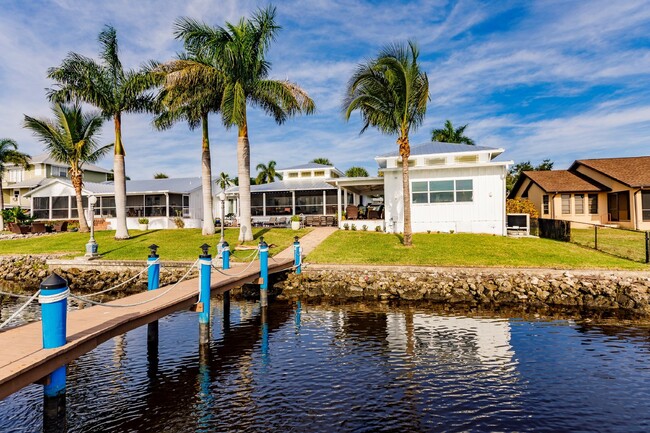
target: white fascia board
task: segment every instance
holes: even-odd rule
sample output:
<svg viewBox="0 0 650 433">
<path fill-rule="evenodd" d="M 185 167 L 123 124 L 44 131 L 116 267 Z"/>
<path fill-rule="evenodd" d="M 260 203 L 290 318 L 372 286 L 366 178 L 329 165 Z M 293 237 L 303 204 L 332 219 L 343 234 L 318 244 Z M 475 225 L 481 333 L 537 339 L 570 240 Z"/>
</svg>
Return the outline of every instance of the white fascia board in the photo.
<svg viewBox="0 0 650 433">
<path fill-rule="evenodd" d="M 506 168 L 510 165 L 514 164 L 514 161 L 501 161 L 499 162 L 476 163 L 472 164 L 455 164 L 451 165 L 429 166 L 421 166 L 409 167 L 409 171 L 434 170 L 439 170 L 450 169 L 484 167 L 501 166 L 505 166 Z M 379 171 L 386 172 L 401 171 L 403 167 L 398 167 L 392 168 L 387 168 L 379 169 Z"/>
</svg>

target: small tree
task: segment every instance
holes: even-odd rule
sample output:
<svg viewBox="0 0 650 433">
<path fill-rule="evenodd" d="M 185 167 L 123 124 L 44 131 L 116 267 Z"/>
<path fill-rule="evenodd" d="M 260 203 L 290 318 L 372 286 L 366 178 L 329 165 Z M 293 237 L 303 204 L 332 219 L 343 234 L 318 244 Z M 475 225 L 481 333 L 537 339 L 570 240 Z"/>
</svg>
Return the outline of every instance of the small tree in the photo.
<svg viewBox="0 0 650 433">
<path fill-rule="evenodd" d="M 315 158 L 309 162 L 319 164 L 330 166 L 333 166 L 332 162 L 327 158 L 321 157 L 317 157 L 319 158 Z"/>
<path fill-rule="evenodd" d="M 368 177 L 369 175 L 366 169 L 362 167 L 356 167 L 356 166 L 348 169 L 344 174 L 348 177 Z"/>
<path fill-rule="evenodd" d="M 29 155 L 22 153 L 18 151 L 18 144 L 13 140 L 8 138 L 0 139 L 0 211 L 4 210 L 4 199 L 1 186 L 4 173 L 6 168 L 5 164 L 9 163 L 21 166 L 28 169 L 29 163 Z M 4 230 L 4 221 L 1 211 L 0 214 L 0 231 Z"/>
<path fill-rule="evenodd" d="M 262 163 L 258 164 L 256 168 L 259 172 L 256 178 L 256 184 L 271 183 L 275 181 L 275 178 L 282 180 L 283 178 L 281 173 L 276 172 L 276 161 L 270 160 L 267 166 Z"/>
<path fill-rule="evenodd" d="M 552 170 L 554 163 L 549 159 L 545 159 L 538 166 L 533 166 L 530 161 L 525 161 L 514 165 L 509 169 L 506 180 L 506 188 L 508 194 L 511 191 L 518 180 L 522 172 L 527 171 L 547 171 Z"/>
<path fill-rule="evenodd" d="M 468 125 L 468 123 L 458 128 L 454 128 L 450 120 L 446 120 L 444 127 L 441 129 L 436 129 L 432 130 L 432 141 L 462 144 L 475 145 L 475 142 L 470 138 L 464 135 L 464 132 Z"/>
<path fill-rule="evenodd" d="M 164 173 L 160 172 L 159 173 L 155 173 L 153 177 L 155 179 L 166 179 L 170 177 Z"/>
</svg>

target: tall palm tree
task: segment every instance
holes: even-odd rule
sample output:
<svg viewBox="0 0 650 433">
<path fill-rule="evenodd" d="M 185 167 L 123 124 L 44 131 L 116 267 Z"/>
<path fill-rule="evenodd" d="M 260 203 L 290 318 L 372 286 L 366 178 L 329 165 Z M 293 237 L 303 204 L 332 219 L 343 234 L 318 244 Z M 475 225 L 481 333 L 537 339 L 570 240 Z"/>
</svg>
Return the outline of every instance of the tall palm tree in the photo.
<svg viewBox="0 0 650 433">
<path fill-rule="evenodd" d="M 384 134 L 398 134 L 397 142 L 402 162 L 402 172 L 404 219 L 404 245 L 408 246 L 412 245 L 412 239 L 408 159 L 410 155 L 409 133 L 420 125 L 424 118 L 429 97 L 428 77 L 418 64 L 419 51 L 415 43 L 409 40 L 407 45 L 389 45 L 380 52 L 377 58 L 359 66 L 349 82 L 344 107 L 345 116 L 348 121 L 353 111 L 359 110 L 364 122 L 362 133 L 371 125 Z"/>
<path fill-rule="evenodd" d="M 464 135 L 463 136 L 464 132 L 468 125 L 468 123 L 460 127 L 455 129 L 452 124 L 451 120 L 446 120 L 444 128 L 440 129 L 432 129 L 432 141 L 444 142 L 449 143 L 456 143 L 460 144 L 462 143 L 470 145 L 475 145 L 475 142 L 470 138 Z"/>
<path fill-rule="evenodd" d="M 18 146 L 17 142 L 9 138 L 2 138 L 0 141 L 0 231 L 4 230 L 4 222 L 2 212 L 4 209 L 4 197 L 2 191 L 2 180 L 6 168 L 5 164 L 13 164 L 24 167 L 26 170 L 29 166 L 29 162 L 30 156 L 17 150 Z"/>
<path fill-rule="evenodd" d="M 259 172 L 256 179 L 256 184 L 270 183 L 274 182 L 276 178 L 280 180 L 283 178 L 281 173 L 276 172 L 276 161 L 272 160 L 266 165 L 261 163 L 256 166 L 256 168 Z"/>
<path fill-rule="evenodd" d="M 332 162 L 327 158 L 321 157 L 317 157 L 319 158 L 315 158 L 309 162 L 319 164 L 330 166 L 333 166 Z"/>
<path fill-rule="evenodd" d="M 118 55 L 118 45 L 115 28 L 107 25 L 98 38 L 101 47 L 99 64 L 93 59 L 74 53 L 69 53 L 60 66 L 48 69 L 48 77 L 56 81 L 57 85 L 49 91 L 49 98 L 53 101 L 63 102 L 75 99 L 88 103 L 98 108 L 104 117 L 113 119 L 115 135 L 114 156 L 114 176 L 116 211 L 116 239 L 127 239 L 129 235 L 126 222 L 126 180 L 124 159 L 126 155 L 121 133 L 122 113 L 146 112 L 152 108 L 153 94 L 146 92 L 156 84 L 151 74 L 124 69 Z"/>
<path fill-rule="evenodd" d="M 54 160 L 70 166 L 69 172 L 71 181 L 75 191 L 79 221 L 79 231 L 84 232 L 90 230 L 84 214 L 82 199 L 83 177 L 83 164 L 96 162 L 111 150 L 113 144 L 102 146 L 98 144 L 99 132 L 104 121 L 103 115 L 98 112 L 83 113 L 81 107 L 78 103 L 71 105 L 63 105 L 55 102 L 52 109 L 55 119 L 37 119 L 24 115 L 24 127 L 31 130 L 45 146 L 46 150 Z"/>
<path fill-rule="evenodd" d="M 211 161 L 208 121 L 209 113 L 219 111 L 223 95 L 222 77 L 218 61 L 214 56 L 205 55 L 204 46 L 200 47 L 186 43 L 187 54 L 180 55 L 178 59 L 159 66 L 153 69 L 164 74 L 164 78 L 162 82 L 163 88 L 158 98 L 159 105 L 164 111 L 155 119 L 154 124 L 159 128 L 164 129 L 170 127 L 176 120 L 186 120 L 191 130 L 201 125 L 202 129 L 202 163 L 203 224 L 202 235 L 211 235 L 215 233 L 214 221 L 212 209 L 213 205 Z M 177 38 L 184 38 L 180 19 L 177 23 L 178 30 L 176 34 Z"/>
<path fill-rule="evenodd" d="M 227 127 L 238 126 L 238 140 L 237 149 L 240 204 L 240 241 L 248 241 L 253 239 L 251 227 L 250 164 L 250 149 L 248 129 L 247 105 L 257 106 L 273 117 L 278 124 L 284 123 L 289 117 L 302 112 L 310 114 L 314 111 L 315 106 L 313 101 L 304 90 L 293 82 L 268 79 L 270 64 L 264 57 L 279 28 L 275 23 L 275 8 L 269 8 L 257 11 L 251 19 L 242 19 L 235 24 L 226 23 L 225 27 L 214 28 L 190 19 L 183 19 L 179 21 L 177 33 L 185 39 L 186 47 L 190 46 L 201 52 L 219 59 L 223 76 L 224 90 L 220 108 L 224 122 Z"/>
</svg>

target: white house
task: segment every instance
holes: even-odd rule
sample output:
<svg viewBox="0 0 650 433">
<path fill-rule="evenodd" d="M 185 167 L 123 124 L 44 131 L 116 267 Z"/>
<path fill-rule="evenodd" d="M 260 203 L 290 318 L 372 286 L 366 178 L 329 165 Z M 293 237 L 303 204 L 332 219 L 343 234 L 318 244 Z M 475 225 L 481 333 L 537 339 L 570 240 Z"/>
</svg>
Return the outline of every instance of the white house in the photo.
<svg viewBox="0 0 650 433">
<path fill-rule="evenodd" d="M 506 235 L 505 212 L 506 191 L 505 184 L 507 168 L 513 161 L 498 162 L 492 160 L 502 153 L 505 149 L 461 144 L 431 142 L 411 147 L 409 162 L 412 232 L 424 232 L 429 231 L 483 233 Z M 404 225 L 403 193 L 401 159 L 398 150 L 375 158 L 383 174 L 384 190 L 385 219 L 387 231 L 403 232 Z"/>
</svg>

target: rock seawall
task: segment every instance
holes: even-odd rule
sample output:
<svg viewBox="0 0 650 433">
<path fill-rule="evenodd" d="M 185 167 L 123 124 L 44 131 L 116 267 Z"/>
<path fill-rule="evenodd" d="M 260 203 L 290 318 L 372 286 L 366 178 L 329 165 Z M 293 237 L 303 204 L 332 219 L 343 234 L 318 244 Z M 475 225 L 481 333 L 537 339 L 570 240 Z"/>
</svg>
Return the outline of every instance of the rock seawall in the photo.
<svg viewBox="0 0 650 433">
<path fill-rule="evenodd" d="M 571 307 L 577 309 L 617 310 L 632 313 L 639 316 L 650 317 L 650 272 L 524 270 L 477 268 L 458 268 L 374 267 L 311 265 L 301 275 L 289 274 L 287 280 L 274 285 L 283 292 L 278 296 L 285 299 L 308 298 L 362 300 L 362 299 L 423 301 L 491 307 L 523 306 L 538 307 Z"/>
<path fill-rule="evenodd" d="M 135 266 L 131 269 L 123 269 L 112 271 L 93 269 L 83 269 L 72 267 L 62 269 L 55 266 L 48 266 L 46 262 L 47 257 L 39 256 L 17 256 L 15 257 L 6 257 L 0 260 L 0 284 L 4 289 L 19 292 L 28 292 L 32 293 L 39 288 L 41 281 L 47 277 L 51 272 L 55 272 L 68 281 L 71 291 L 78 293 L 89 293 L 101 291 L 126 281 L 140 273 L 145 268 L 144 264 Z M 145 272 L 137 278 L 116 290 L 108 292 L 105 296 L 113 298 L 121 297 L 140 292 L 147 289 L 147 273 Z M 162 268 L 160 275 L 160 286 L 176 283 L 184 275 L 187 269 L 173 268 Z M 198 272 L 194 271 L 189 277 L 196 276 Z"/>
</svg>

